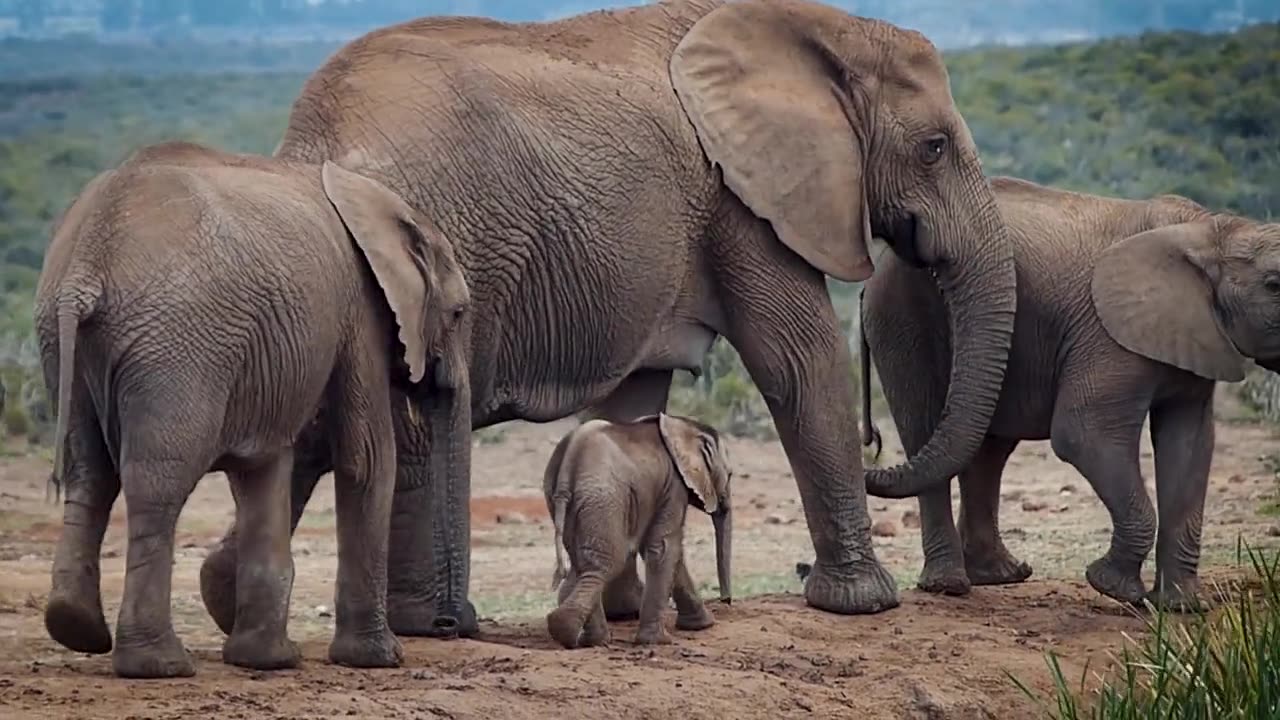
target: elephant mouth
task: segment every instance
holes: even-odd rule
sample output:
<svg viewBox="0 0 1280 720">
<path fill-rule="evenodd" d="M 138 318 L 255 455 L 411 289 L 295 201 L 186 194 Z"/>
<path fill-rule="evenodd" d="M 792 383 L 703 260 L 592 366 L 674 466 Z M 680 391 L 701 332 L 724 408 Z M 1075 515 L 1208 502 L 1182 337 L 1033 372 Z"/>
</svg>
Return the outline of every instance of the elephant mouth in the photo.
<svg viewBox="0 0 1280 720">
<path fill-rule="evenodd" d="M 919 256 L 918 240 L 920 220 L 919 215 L 913 212 L 905 212 L 896 215 L 883 224 L 873 224 L 873 234 L 884 239 L 898 257 L 919 270 L 930 266 Z"/>
</svg>

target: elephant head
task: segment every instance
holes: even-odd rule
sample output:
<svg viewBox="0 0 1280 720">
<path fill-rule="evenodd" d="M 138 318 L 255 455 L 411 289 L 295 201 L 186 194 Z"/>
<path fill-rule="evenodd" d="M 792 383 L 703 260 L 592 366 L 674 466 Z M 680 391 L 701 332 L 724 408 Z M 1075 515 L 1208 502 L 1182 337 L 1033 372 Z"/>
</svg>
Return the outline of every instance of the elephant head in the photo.
<svg viewBox="0 0 1280 720">
<path fill-rule="evenodd" d="M 1244 379 L 1246 355 L 1271 371 L 1280 370 L 1280 224 L 1261 224 L 1228 215 L 1207 215 L 1199 219 L 1140 232 L 1115 244 L 1100 256 L 1092 273 L 1093 304 L 1107 333 L 1127 350 L 1216 381 L 1233 382 Z"/>
<path fill-rule="evenodd" d="M 396 320 L 403 361 L 399 376 L 407 376 L 409 383 L 424 388 L 451 389 L 466 377 L 462 354 L 452 347 L 458 339 L 456 331 L 470 303 L 469 291 L 451 244 L 423 217 L 394 192 L 377 181 L 327 161 L 322 168 L 322 179 L 325 193 L 362 252 Z M 431 369 L 431 383 L 421 383 Z"/>
<path fill-rule="evenodd" d="M 817 270 L 843 281 L 864 281 L 874 271 L 866 248 L 873 236 L 882 238 L 909 263 L 932 268 L 947 304 L 954 341 L 951 380 L 942 419 L 934 436 L 913 459 L 897 467 L 867 471 L 867 487 L 873 494 L 908 496 L 950 480 L 977 450 L 996 405 L 1011 342 L 1016 298 L 1014 262 L 1004 225 L 984 175 L 974 141 L 953 100 L 947 71 L 937 50 L 921 34 L 803 0 L 741 0 L 718 7 L 694 24 L 675 50 L 670 69 L 674 88 L 708 158 L 720 168 L 725 185 L 755 214 L 770 223 L 779 240 Z"/>
<path fill-rule="evenodd" d="M 660 414 L 658 418 L 659 431 L 664 445 L 689 493 L 690 503 L 712 517 L 716 546 L 717 571 L 721 598 L 727 602 L 731 600 L 731 569 L 732 527 L 730 485 L 732 474 L 726 449 L 717 431 L 708 425 L 689 418 Z"/>
</svg>

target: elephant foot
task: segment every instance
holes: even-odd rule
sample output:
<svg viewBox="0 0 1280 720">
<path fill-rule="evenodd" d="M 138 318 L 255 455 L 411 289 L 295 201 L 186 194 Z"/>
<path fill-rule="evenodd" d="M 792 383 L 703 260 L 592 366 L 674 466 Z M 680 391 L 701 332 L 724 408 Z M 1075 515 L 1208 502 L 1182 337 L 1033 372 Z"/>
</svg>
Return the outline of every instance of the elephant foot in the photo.
<svg viewBox="0 0 1280 720">
<path fill-rule="evenodd" d="M 46 629 L 52 639 L 67 648 L 77 652 L 96 654 L 103 654 L 112 651 L 112 638 L 99 601 L 90 603 L 75 601 L 72 597 L 85 597 L 85 595 L 69 595 L 55 590 L 48 601 L 44 617 Z"/>
<path fill-rule="evenodd" d="M 390 628 L 396 635 L 414 637 L 451 638 L 470 638 L 478 635 L 478 618 L 474 605 L 468 600 L 460 608 L 439 610 L 429 601 L 389 593 L 388 600 L 388 615 Z"/>
<path fill-rule="evenodd" d="M 548 631 L 552 638 L 564 648 L 571 649 L 578 647 L 580 635 L 583 629 L 583 624 L 580 613 L 573 608 L 567 607 L 560 607 L 548 613 L 546 619 Z"/>
<path fill-rule="evenodd" d="M 603 622 L 596 623 L 589 621 L 583 630 L 579 643 L 579 647 L 597 647 L 606 646 L 611 643 L 611 634 L 607 625 Z"/>
<path fill-rule="evenodd" d="M 1147 593 L 1138 569 L 1127 570 L 1119 568 L 1109 554 L 1090 563 L 1086 572 L 1086 578 L 1091 587 L 1103 594 L 1116 600 L 1139 605 Z"/>
<path fill-rule="evenodd" d="M 237 556 L 234 541 L 224 539 L 205 559 L 200 568 L 200 590 L 203 603 L 215 623 L 224 634 L 229 636 L 233 633 L 236 610 L 236 566 Z"/>
<path fill-rule="evenodd" d="M 673 644 L 674 640 L 670 634 L 662 627 L 661 623 L 656 623 L 651 626 L 643 626 L 639 628 L 634 640 L 634 644 L 639 645 L 666 645 Z"/>
<path fill-rule="evenodd" d="M 687 615 L 681 614 L 677 614 L 676 625 L 677 628 L 684 631 L 698 631 L 706 629 L 714 625 L 715 621 L 712 613 L 703 606 L 699 608 L 699 612 Z"/>
<path fill-rule="evenodd" d="M 242 632 L 232 634 L 224 643 L 222 653 L 223 661 L 228 664 L 257 670 L 268 671 L 297 668 L 301 662 L 301 654 L 296 644 L 283 634 L 262 632 Z"/>
<path fill-rule="evenodd" d="M 634 575 L 628 580 L 625 575 L 606 587 L 602 599 L 606 619 L 610 621 L 625 621 L 638 619 L 644 591 L 643 583 Z"/>
<path fill-rule="evenodd" d="M 1206 608 L 1201 593 L 1201 588 L 1199 578 L 1193 575 L 1177 581 L 1157 578 L 1155 588 L 1145 596 L 1147 600 L 1156 608 L 1165 611 L 1183 613 L 1199 613 L 1204 612 Z"/>
<path fill-rule="evenodd" d="M 112 655 L 113 670 L 118 677 L 137 679 L 156 679 L 186 677 L 193 677 L 195 673 L 195 666 L 185 648 L 171 628 L 158 642 L 139 644 L 117 643 Z"/>
<path fill-rule="evenodd" d="M 917 587 L 925 592 L 953 596 L 963 596 L 969 594 L 971 590 L 971 581 L 964 564 L 951 557 L 927 559 L 917 582 Z"/>
<path fill-rule="evenodd" d="M 329 649 L 329 660 L 335 664 L 355 668 L 392 668 L 399 667 L 403 660 L 403 650 L 401 644 L 388 627 L 383 630 L 371 633 L 336 632 Z"/>
<path fill-rule="evenodd" d="M 1002 546 L 993 553 L 965 554 L 965 571 L 972 585 L 1000 585 L 1021 583 L 1031 577 L 1033 570 L 1029 564 L 1014 557 Z"/>
<path fill-rule="evenodd" d="M 805 597 L 808 604 L 819 609 L 839 614 L 874 614 L 897 607 L 900 603 L 896 585 L 892 577 L 879 562 L 871 559 L 834 568 L 819 560 L 814 563 L 805 582 Z"/>
</svg>

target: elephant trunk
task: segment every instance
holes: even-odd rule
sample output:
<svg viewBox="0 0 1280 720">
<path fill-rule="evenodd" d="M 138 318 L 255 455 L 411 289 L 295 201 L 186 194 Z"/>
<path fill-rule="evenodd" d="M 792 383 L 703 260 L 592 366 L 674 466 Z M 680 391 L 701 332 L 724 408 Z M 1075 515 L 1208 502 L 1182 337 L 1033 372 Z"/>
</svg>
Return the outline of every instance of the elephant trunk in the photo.
<svg viewBox="0 0 1280 720">
<path fill-rule="evenodd" d="M 470 536 L 471 401 L 467 369 L 461 350 L 455 350 L 450 357 L 438 360 L 436 380 L 448 387 L 438 386 L 436 396 L 430 404 L 430 476 L 432 484 L 432 522 L 436 577 L 436 587 L 441 589 L 441 595 L 436 598 L 436 614 L 433 635 L 444 636 L 460 630 L 464 632 L 474 621 L 468 599 Z"/>
<path fill-rule="evenodd" d="M 732 519 L 732 511 L 726 499 L 724 503 L 712 516 L 716 549 L 716 560 L 718 580 L 721 600 L 726 603 L 730 603 L 732 599 L 731 582 Z"/>
<path fill-rule="evenodd" d="M 930 439 L 915 456 L 895 467 L 868 469 L 865 476 L 868 493 L 876 497 L 897 498 L 914 496 L 944 486 L 967 465 L 980 446 L 995 411 L 1006 370 L 1013 335 L 1016 305 L 1016 268 L 1011 246 L 992 194 L 984 181 L 972 197 L 982 202 L 976 223 L 961 226 L 979 231 L 986 242 L 972 244 L 967 252 L 962 233 L 939 239 L 953 243 L 940 245 L 941 251 L 932 265 L 948 314 L 952 353 L 949 385 L 941 417 Z"/>
</svg>

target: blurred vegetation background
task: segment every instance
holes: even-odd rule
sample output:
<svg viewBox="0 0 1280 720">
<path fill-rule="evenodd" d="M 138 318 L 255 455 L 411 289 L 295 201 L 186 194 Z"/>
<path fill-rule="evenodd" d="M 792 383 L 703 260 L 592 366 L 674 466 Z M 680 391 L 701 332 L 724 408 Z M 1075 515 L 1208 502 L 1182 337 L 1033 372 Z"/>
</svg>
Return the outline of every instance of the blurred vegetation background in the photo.
<svg viewBox="0 0 1280 720">
<path fill-rule="evenodd" d="M 1280 25 L 1264 23 L 1232 34 L 1150 33 L 1138 37 L 1050 47 L 977 49 L 947 53 L 954 95 L 978 142 L 987 171 L 1083 191 L 1138 197 L 1173 191 L 1210 206 L 1263 220 L 1275 218 L 1280 199 Z M 45 442 L 50 421 L 31 325 L 33 292 L 52 220 L 95 173 L 116 164 L 140 145 L 178 137 L 240 151 L 269 153 L 279 140 L 292 101 L 307 75 L 336 45 L 314 44 L 245 46 L 190 43 L 152 46 L 150 50 L 78 40 L 74 49 L 56 41 L 8 40 L 0 43 L 0 378 L 7 390 L 3 432 Z M 673 394 L 673 411 L 696 414 L 738 435 L 772 437 L 767 410 L 732 349 L 722 341 L 716 343 L 702 378 L 681 377 Z M 857 287 L 833 282 L 832 290 L 856 359 Z M 1280 385 L 1265 381 L 1255 395 L 1276 397 L 1280 413 Z"/>
</svg>

